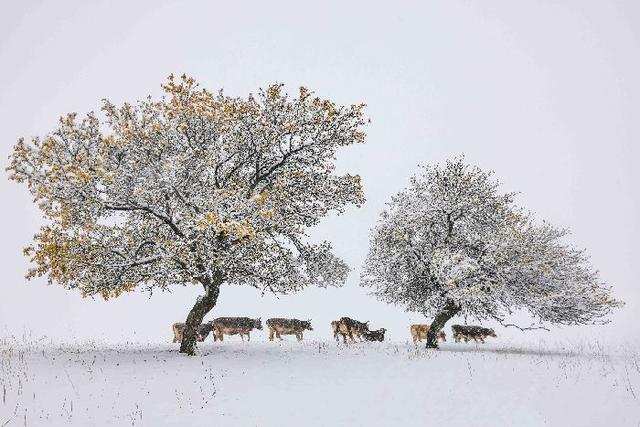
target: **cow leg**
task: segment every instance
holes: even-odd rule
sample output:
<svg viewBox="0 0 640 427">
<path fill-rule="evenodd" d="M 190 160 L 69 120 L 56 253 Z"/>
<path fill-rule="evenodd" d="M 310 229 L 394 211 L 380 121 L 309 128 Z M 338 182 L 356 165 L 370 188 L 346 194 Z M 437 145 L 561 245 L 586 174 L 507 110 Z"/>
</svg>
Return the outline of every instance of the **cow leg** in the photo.
<svg viewBox="0 0 640 427">
<path fill-rule="evenodd" d="M 182 342 L 183 334 L 180 330 L 175 330 L 174 328 L 174 337 L 173 341 L 174 343 L 178 342 Z"/>
<path fill-rule="evenodd" d="M 249 343 L 250 339 L 250 332 L 248 332 L 246 333 L 247 337 L 247 340 Z"/>
<path fill-rule="evenodd" d="M 300 334 L 296 334 L 296 337 L 298 341 L 302 341 L 303 337 L 302 338 L 302 333 L 298 333 Z"/>
<path fill-rule="evenodd" d="M 274 337 L 274 332 L 273 328 L 270 328 L 269 339 L 271 341 L 273 341 Z"/>
<path fill-rule="evenodd" d="M 276 331 L 276 335 L 279 340 L 281 341 L 283 340 L 279 331 Z"/>
</svg>

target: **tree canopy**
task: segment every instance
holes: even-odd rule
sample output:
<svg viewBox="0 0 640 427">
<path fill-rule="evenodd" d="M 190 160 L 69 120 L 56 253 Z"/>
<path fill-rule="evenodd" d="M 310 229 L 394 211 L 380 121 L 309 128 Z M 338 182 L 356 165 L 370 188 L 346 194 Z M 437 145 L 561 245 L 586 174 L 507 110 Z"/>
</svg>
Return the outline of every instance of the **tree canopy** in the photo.
<svg viewBox="0 0 640 427">
<path fill-rule="evenodd" d="M 568 231 L 534 219 L 532 215 L 514 204 L 515 193 L 500 193 L 500 185 L 490 173 L 469 165 L 461 157 L 446 162 L 444 166 L 426 166 L 416 175 L 411 178 L 409 187 L 394 196 L 372 232 L 369 252 L 362 275 L 362 284 L 372 288 L 372 293 L 380 299 L 435 318 L 433 336 L 453 315 L 461 315 L 480 320 L 496 320 L 502 323 L 514 310 L 525 309 L 541 323 L 569 325 L 605 322 L 608 314 L 622 303 L 611 297 L 610 287 L 602 281 L 583 250 L 576 249 L 567 242 Z M 436 340 L 428 340 L 432 347 Z"/>
<path fill-rule="evenodd" d="M 202 284 L 209 302 L 201 307 L 205 315 L 215 303 L 221 283 L 245 285 L 284 294 L 312 284 L 323 286 L 343 284 L 349 269 L 343 261 L 332 255 L 330 243 L 308 243 L 306 231 L 331 211 L 342 212 L 347 205 L 360 205 L 365 201 L 359 175 L 335 175 L 335 155 L 338 148 L 365 141 L 363 104 L 342 106 L 318 97 L 302 86 L 295 98 L 284 93 L 282 84 L 274 84 L 243 99 L 201 89 L 192 77 L 171 77 L 163 86 L 165 94 L 160 100 L 148 99 L 119 107 L 104 99 L 101 116 L 92 112 L 80 119 L 74 113 L 60 119 L 59 126 L 45 137 L 18 141 L 10 158 L 10 179 L 25 182 L 47 221 L 24 252 L 34 264 L 27 277 L 47 276 L 49 281 L 81 291 L 83 295 L 100 295 L 106 299 L 140 286 L 150 290 L 192 283 Z M 202 316 L 192 316 L 185 337 L 190 337 Z"/>
</svg>

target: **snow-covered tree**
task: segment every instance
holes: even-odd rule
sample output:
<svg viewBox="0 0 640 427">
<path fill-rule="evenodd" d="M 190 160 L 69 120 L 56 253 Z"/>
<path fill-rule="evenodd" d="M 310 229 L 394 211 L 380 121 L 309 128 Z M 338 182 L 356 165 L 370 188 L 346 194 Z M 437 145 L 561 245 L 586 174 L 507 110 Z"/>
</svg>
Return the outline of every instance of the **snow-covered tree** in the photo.
<svg viewBox="0 0 640 427">
<path fill-rule="evenodd" d="M 289 97 L 278 83 L 242 99 L 201 89 L 193 79 L 183 75 L 180 79 L 170 76 L 163 88 L 166 96 L 117 107 L 105 99 L 102 119 L 92 111 L 79 121 L 74 113 L 60 119 L 59 127 L 43 138 L 33 138 L 30 144 L 20 138 L 10 158 L 10 179 L 26 183 L 47 221 L 24 252 L 35 265 L 26 276 L 48 276 L 48 280 L 79 291 L 85 296 L 100 295 L 107 299 L 141 286 L 151 291 L 193 283 L 205 288 L 188 315 L 180 352 L 194 354 L 197 326 L 216 303 L 221 284 L 246 285 L 277 293 L 290 293 L 312 284 L 323 286 L 343 284 L 349 269 L 343 261 L 332 255 L 330 243 L 311 244 L 305 232 L 331 211 L 341 212 L 349 204 L 361 205 L 364 201 L 359 175 L 335 175 L 334 160 L 338 148 L 365 141 L 363 105 L 339 106 L 301 87 L 297 97 Z"/>
<path fill-rule="evenodd" d="M 518 309 L 526 309 L 541 324 L 575 325 L 606 322 L 605 317 L 622 303 L 611 297 L 610 289 L 599 277 L 583 251 L 575 249 L 565 241 L 569 230 L 557 228 L 545 222 L 536 222 L 531 215 L 514 205 L 514 193 L 502 194 L 492 174 L 469 165 L 460 157 L 447 162 L 444 166 L 427 166 L 411 179 L 409 187 L 395 195 L 372 232 L 369 252 L 362 275 L 362 285 L 373 288 L 372 293 L 380 299 L 433 319 L 427 341 L 427 347 L 437 347 L 436 335 L 453 316 L 462 315 L 482 321 L 489 319 L 503 323 L 506 316 Z"/>
</svg>

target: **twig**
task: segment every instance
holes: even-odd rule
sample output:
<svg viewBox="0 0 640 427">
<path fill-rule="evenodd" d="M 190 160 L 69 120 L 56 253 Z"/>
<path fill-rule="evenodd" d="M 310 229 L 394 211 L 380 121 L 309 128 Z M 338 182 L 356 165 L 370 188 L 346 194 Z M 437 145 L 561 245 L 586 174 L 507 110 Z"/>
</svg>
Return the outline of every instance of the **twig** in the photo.
<svg viewBox="0 0 640 427">
<path fill-rule="evenodd" d="M 529 327 L 527 327 L 523 328 L 517 325 L 513 324 L 505 324 L 501 322 L 499 323 L 504 327 L 515 327 L 521 330 L 521 331 L 532 330 L 539 330 L 541 329 L 547 331 L 551 331 L 547 328 L 542 326 L 535 327 L 532 325 Z"/>
<path fill-rule="evenodd" d="M 64 371 L 77 397 L 79 397 L 79 394 L 68 372 L 65 367 Z"/>
</svg>

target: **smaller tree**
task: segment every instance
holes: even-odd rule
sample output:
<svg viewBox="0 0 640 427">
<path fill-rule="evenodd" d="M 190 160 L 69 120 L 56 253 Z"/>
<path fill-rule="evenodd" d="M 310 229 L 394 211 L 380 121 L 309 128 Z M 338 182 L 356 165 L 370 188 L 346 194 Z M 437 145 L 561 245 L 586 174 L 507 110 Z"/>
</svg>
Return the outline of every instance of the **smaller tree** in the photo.
<svg viewBox="0 0 640 427">
<path fill-rule="evenodd" d="M 411 178 L 409 187 L 395 195 L 372 232 L 369 252 L 362 275 L 362 285 L 373 288 L 373 294 L 380 299 L 433 318 L 426 347 L 437 348 L 437 334 L 453 316 L 461 315 L 482 321 L 490 319 L 503 324 L 505 317 L 518 309 L 528 310 L 541 323 L 568 325 L 603 323 L 611 310 L 624 304 L 612 298 L 610 290 L 592 267 L 587 256 L 564 241 L 570 231 L 557 228 L 546 222 L 538 223 L 527 213 L 514 205 L 514 193 L 500 194 L 498 181 L 494 180 L 491 173 L 466 165 L 462 156 L 447 162 L 444 166 L 423 166 L 421 173 Z"/>
</svg>

